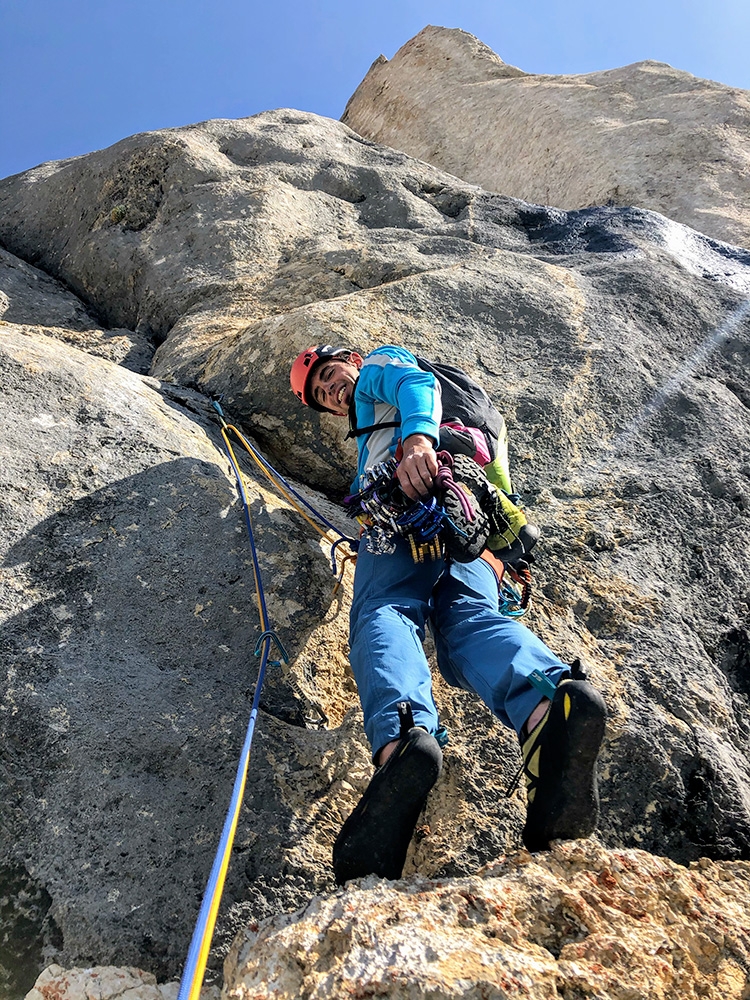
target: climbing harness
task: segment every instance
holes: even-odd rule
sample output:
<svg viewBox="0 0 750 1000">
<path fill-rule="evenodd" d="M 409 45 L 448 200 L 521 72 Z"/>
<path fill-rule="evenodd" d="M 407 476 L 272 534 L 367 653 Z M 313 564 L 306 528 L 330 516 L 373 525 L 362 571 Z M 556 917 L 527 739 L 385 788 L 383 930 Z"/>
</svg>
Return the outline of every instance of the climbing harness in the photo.
<svg viewBox="0 0 750 1000">
<path fill-rule="evenodd" d="M 376 555 L 393 553 L 399 535 L 408 542 L 413 560 L 417 563 L 446 557 L 459 562 L 468 562 L 481 557 L 492 567 L 498 582 L 498 609 L 505 617 L 522 618 L 529 609 L 532 594 L 531 555 L 505 564 L 486 547 L 489 534 L 508 529 L 493 497 L 496 488 L 484 481 L 481 471 L 470 458 L 439 452 L 440 469 L 435 481 L 434 493 L 421 500 L 413 501 L 402 491 L 396 478 L 397 460 L 392 458 L 369 469 L 361 478 L 361 490 L 344 498 L 344 505 L 350 517 L 358 519 L 364 530 L 364 542 L 368 551 Z"/>
</svg>

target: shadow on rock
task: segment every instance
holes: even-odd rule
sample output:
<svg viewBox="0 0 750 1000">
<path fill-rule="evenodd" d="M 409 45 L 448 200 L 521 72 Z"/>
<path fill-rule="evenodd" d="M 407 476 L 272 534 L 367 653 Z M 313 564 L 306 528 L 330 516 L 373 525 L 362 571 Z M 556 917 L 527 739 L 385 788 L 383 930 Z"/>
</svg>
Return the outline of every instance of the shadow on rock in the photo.
<svg viewBox="0 0 750 1000">
<path fill-rule="evenodd" d="M 260 631 L 246 537 L 233 491 L 218 466 L 185 457 L 155 466 L 69 503 L 14 544 L 4 562 L 16 580 L 17 613 L 5 623 L 0 648 L 6 675 L 0 724 L 4 804 L 0 856 L 7 872 L 0 894 L 12 893 L 18 871 L 31 872 L 38 900 L 33 932 L 17 947 L 13 980 L 26 990 L 44 962 L 145 964 L 160 977 L 174 976 L 182 966 L 227 807 L 253 694 L 258 662 L 252 654 Z M 309 781 L 323 783 L 316 763 L 335 735 L 305 731 L 298 695 L 279 678 L 269 689 L 275 715 L 261 718 L 237 842 L 240 855 L 259 841 L 262 847 L 254 861 L 231 866 L 224 906 L 253 894 L 274 910 L 292 908 L 329 878 L 324 864 L 310 858 L 306 871 L 289 873 L 288 851 L 312 832 L 299 826 L 284 785 L 290 754 L 309 755 Z M 290 536 L 278 530 L 288 512 L 253 503 L 262 570 L 268 580 L 271 612 L 300 647 L 317 619 L 329 613 L 331 593 L 326 560 L 316 553 L 324 586 L 315 585 L 315 568 L 305 578 L 288 563 L 281 574 L 276 563 Z"/>
</svg>

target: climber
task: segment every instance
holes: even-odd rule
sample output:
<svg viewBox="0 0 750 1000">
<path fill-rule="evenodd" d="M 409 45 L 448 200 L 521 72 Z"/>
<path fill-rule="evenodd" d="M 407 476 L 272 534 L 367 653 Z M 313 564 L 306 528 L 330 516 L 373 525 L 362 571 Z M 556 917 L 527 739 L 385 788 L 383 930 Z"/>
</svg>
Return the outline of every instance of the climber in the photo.
<svg viewBox="0 0 750 1000">
<path fill-rule="evenodd" d="M 602 698 L 576 666 L 567 666 L 524 625 L 498 611 L 498 578 L 486 559 L 459 562 L 441 557 L 416 563 L 405 539 L 394 534 L 388 550 L 380 554 L 361 544 L 357 560 L 350 620 L 350 659 L 362 705 L 366 733 L 373 751 L 374 777 L 337 838 L 332 856 L 337 883 L 371 874 L 399 879 L 416 822 L 442 767 L 438 716 L 433 697 L 430 671 L 422 646 L 427 622 L 434 637 L 439 670 L 449 684 L 478 694 L 497 717 L 519 735 L 527 790 L 527 814 L 522 840 L 530 851 L 546 849 L 551 840 L 589 836 L 599 819 L 595 764 L 603 737 L 606 708 Z M 420 367 L 416 357 L 399 346 L 383 346 L 364 356 L 349 348 L 323 345 L 300 352 L 291 369 L 291 387 L 299 399 L 311 408 L 350 418 L 353 427 L 367 430 L 357 436 L 359 481 L 372 464 L 397 455 L 396 477 L 403 493 L 412 500 L 428 497 L 439 470 L 441 395 L 437 377 Z"/>
</svg>

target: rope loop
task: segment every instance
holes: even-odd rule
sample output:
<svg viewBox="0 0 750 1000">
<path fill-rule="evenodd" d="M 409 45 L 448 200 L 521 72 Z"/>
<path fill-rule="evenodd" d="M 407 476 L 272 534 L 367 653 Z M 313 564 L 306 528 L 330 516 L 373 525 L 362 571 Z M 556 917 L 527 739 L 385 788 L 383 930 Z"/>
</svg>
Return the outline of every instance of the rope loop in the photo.
<svg viewBox="0 0 750 1000">
<path fill-rule="evenodd" d="M 452 492 L 458 499 L 464 516 L 469 523 L 473 522 L 476 518 L 476 513 L 465 491 L 455 481 L 452 473 L 453 459 L 448 452 L 439 452 L 438 456 L 441 464 L 438 472 L 434 480 L 436 486 L 441 489 Z"/>
</svg>

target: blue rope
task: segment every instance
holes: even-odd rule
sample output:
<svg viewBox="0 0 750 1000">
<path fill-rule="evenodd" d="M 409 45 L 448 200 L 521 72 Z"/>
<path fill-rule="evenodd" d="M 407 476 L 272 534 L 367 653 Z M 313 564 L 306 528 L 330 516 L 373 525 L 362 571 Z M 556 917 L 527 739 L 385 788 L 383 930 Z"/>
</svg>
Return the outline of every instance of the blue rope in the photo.
<svg viewBox="0 0 750 1000">
<path fill-rule="evenodd" d="M 334 577 L 337 572 L 335 560 L 335 552 L 338 545 L 342 542 L 346 542 L 355 554 L 358 550 L 360 544 L 359 540 L 345 535 L 290 484 L 286 478 L 254 447 L 236 427 L 229 427 L 225 422 L 223 410 L 218 400 L 213 400 L 212 404 L 221 419 L 224 429 L 233 431 L 244 446 L 260 465 L 316 518 L 318 522 L 338 536 L 338 541 L 333 544 L 330 555 Z"/>
<path fill-rule="evenodd" d="M 178 1000 L 189 1000 L 198 965 L 217 888 L 224 864 L 226 852 L 231 851 L 236 817 L 244 790 L 245 777 L 249 766 L 250 751 L 257 718 L 260 695 L 264 679 L 270 645 L 267 641 L 260 663 L 251 712 L 233 789 L 232 796 L 220 839 L 189 948 L 178 995 Z"/>
<path fill-rule="evenodd" d="M 273 467 L 261 453 L 250 444 L 244 436 L 240 434 L 240 438 L 248 449 L 267 470 L 304 506 L 313 514 L 320 523 L 340 537 L 340 539 L 347 542 L 351 545 L 358 546 L 358 540 L 345 535 L 290 484 L 280 472 Z"/>
<path fill-rule="evenodd" d="M 207 955 L 212 936 L 222 888 L 234 837 L 249 764 L 251 746 L 258 714 L 260 697 L 272 642 L 276 643 L 285 662 L 289 658 L 275 632 L 266 628 L 256 643 L 255 655 L 261 657 L 249 721 L 238 766 L 231 799 L 189 948 L 177 1000 L 196 1000 L 202 983 Z M 242 504 L 250 544 L 262 625 L 266 626 L 268 618 L 249 508 L 241 473 L 228 448 L 228 457 L 234 471 Z M 223 421 L 223 415 L 218 404 L 214 405 Z"/>
</svg>

